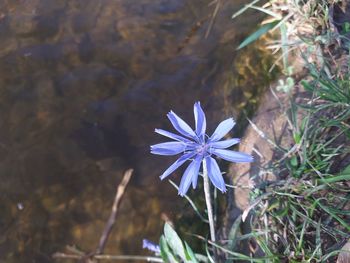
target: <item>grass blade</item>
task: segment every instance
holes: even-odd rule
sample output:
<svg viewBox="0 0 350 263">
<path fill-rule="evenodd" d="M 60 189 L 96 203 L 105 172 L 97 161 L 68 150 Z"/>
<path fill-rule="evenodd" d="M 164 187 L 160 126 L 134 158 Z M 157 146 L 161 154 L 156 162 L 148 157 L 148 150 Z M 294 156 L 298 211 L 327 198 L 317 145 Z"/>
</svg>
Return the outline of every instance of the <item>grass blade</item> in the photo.
<svg viewBox="0 0 350 263">
<path fill-rule="evenodd" d="M 242 8 L 232 15 L 232 19 L 233 19 L 245 12 L 246 10 L 250 8 L 258 2 L 261 0 L 255 0 L 253 1 L 249 4 L 246 5 Z"/>
<path fill-rule="evenodd" d="M 255 41 L 263 35 L 273 28 L 278 24 L 280 20 L 276 20 L 276 21 L 271 22 L 262 26 L 256 31 L 249 36 L 240 44 L 236 50 L 242 49 L 244 47 Z"/>
</svg>

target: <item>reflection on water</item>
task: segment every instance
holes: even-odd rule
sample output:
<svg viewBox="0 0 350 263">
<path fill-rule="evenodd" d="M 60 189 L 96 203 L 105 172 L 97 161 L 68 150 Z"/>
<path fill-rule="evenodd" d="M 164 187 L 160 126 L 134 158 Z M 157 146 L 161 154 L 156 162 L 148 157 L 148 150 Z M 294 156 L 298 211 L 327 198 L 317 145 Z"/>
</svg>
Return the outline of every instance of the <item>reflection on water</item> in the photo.
<svg viewBox="0 0 350 263">
<path fill-rule="evenodd" d="M 232 22 L 229 16 L 246 1 L 221 1 L 221 7 L 208 38 L 204 38 L 213 9 L 209 1 L 159 0 L 129 0 L 121 1 L 99 0 L 5 0 L 0 3 L 0 173 L 1 180 L 0 259 L 6 262 L 28 262 L 28 258 L 41 262 L 50 262 L 51 253 L 63 249 L 66 244 L 78 244 L 82 249 L 91 250 L 95 248 L 110 210 L 116 187 L 124 170 L 131 167 L 136 171 L 123 201 L 117 223 L 105 251 L 116 254 L 144 253 L 141 249 L 143 237 L 157 240 L 162 228 L 161 213 L 175 220 L 185 203 L 167 182 L 160 182 L 158 176 L 172 160 L 149 155 L 149 145 L 160 140 L 153 132 L 155 127 L 170 128 L 165 115 L 171 108 L 187 120 L 192 120 L 193 101 L 200 100 L 214 127 L 218 121 L 229 115 L 238 117 L 241 109 L 248 101 L 255 102 L 257 91 L 267 80 L 264 74 L 269 60 L 258 47 L 249 48 L 245 57 L 237 57 L 235 47 L 256 23 L 258 18 L 254 16 Z"/>
</svg>

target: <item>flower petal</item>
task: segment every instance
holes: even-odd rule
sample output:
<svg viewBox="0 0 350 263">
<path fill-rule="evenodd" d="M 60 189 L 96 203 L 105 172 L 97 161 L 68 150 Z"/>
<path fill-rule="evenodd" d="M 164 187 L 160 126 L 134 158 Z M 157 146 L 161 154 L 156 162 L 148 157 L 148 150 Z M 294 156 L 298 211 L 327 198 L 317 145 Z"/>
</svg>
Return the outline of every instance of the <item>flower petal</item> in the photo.
<svg viewBox="0 0 350 263">
<path fill-rule="evenodd" d="M 165 171 L 163 173 L 160 177 L 161 181 L 173 172 L 178 168 L 185 162 L 189 159 L 193 157 L 197 153 L 193 152 L 191 152 L 183 155 L 177 160 Z"/>
<path fill-rule="evenodd" d="M 199 168 L 198 171 L 196 175 L 192 177 L 192 188 L 195 189 L 197 185 L 198 178 Z M 202 158 L 204 157 L 200 156 L 197 156 L 196 158 L 200 165 L 201 161 L 202 163 Z"/>
<path fill-rule="evenodd" d="M 188 142 L 190 142 L 190 140 L 186 138 L 176 134 L 160 129 L 155 129 L 155 132 L 166 137 L 173 139 L 177 141 Z"/>
<path fill-rule="evenodd" d="M 246 162 L 251 162 L 253 161 L 253 157 L 250 155 L 245 153 L 227 150 L 219 149 L 214 149 L 216 148 L 212 149 L 211 148 L 210 152 L 223 159 L 231 162 L 235 162 L 239 163 Z"/>
<path fill-rule="evenodd" d="M 216 160 L 209 156 L 208 155 L 205 159 L 205 161 L 209 179 L 210 179 L 214 186 L 220 190 L 222 192 L 226 192 L 226 188 L 225 183 L 223 178 L 219 167 L 216 161 Z"/>
<path fill-rule="evenodd" d="M 160 247 L 159 245 L 152 242 L 146 239 L 143 239 L 143 244 L 142 248 L 147 249 L 152 252 L 156 253 L 160 253 Z"/>
<path fill-rule="evenodd" d="M 194 139 L 198 138 L 197 137 L 195 133 L 190 126 L 172 111 L 170 111 L 167 115 L 174 128 L 180 133 L 184 136 Z"/>
<path fill-rule="evenodd" d="M 218 141 L 224 137 L 234 126 L 235 124 L 235 120 L 234 122 L 233 118 L 230 118 L 223 121 L 218 125 L 216 129 L 212 135 L 209 140 L 213 142 Z"/>
<path fill-rule="evenodd" d="M 203 139 L 204 139 L 205 134 L 206 130 L 206 118 L 204 113 L 200 105 L 200 102 L 196 102 L 194 105 L 194 112 L 195 122 L 196 132 L 197 136 Z"/>
<path fill-rule="evenodd" d="M 166 143 L 162 143 L 156 144 L 151 146 L 151 152 L 152 154 L 163 155 L 175 155 L 185 151 L 186 147 L 186 144 L 183 142 L 164 142 Z"/>
<path fill-rule="evenodd" d="M 240 142 L 240 139 L 238 138 L 234 138 L 226 140 L 222 141 L 219 141 L 210 143 L 210 146 L 214 148 L 222 149 L 230 147 L 233 145 L 234 145 Z"/>
<path fill-rule="evenodd" d="M 196 178 L 194 181 L 193 177 L 198 177 L 198 175 L 202 158 L 200 157 L 202 156 L 197 156 L 190 164 L 185 171 L 182 177 L 179 188 L 179 194 L 180 196 L 184 196 L 188 190 L 191 184 L 191 182 L 198 180 Z"/>
</svg>

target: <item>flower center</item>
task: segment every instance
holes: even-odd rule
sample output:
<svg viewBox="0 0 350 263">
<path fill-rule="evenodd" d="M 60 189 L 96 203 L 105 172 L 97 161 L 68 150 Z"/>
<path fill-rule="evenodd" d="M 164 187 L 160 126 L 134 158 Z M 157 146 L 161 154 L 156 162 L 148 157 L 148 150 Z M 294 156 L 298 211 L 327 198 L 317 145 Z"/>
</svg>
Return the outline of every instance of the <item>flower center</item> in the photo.
<svg viewBox="0 0 350 263">
<path fill-rule="evenodd" d="M 200 155 L 204 155 L 206 154 L 209 147 L 209 145 L 205 143 L 198 145 L 196 149 L 197 154 Z"/>
</svg>

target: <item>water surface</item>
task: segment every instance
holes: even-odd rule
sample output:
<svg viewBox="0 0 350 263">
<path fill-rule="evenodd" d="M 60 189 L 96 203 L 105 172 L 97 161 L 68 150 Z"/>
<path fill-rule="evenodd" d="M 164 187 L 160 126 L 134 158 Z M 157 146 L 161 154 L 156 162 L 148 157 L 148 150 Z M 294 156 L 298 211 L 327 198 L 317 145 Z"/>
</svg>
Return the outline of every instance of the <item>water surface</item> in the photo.
<svg viewBox="0 0 350 263">
<path fill-rule="evenodd" d="M 240 53 L 234 51 L 238 44 L 255 26 L 259 17 L 247 15 L 233 22 L 230 17 L 245 1 L 222 1 L 209 34 L 205 39 L 215 5 L 207 5 L 212 1 L 156 0 L 128 0 L 122 1 L 100 0 L 18 0 L 0 2 L 0 134 L 1 220 L 0 259 L 5 262 L 52 262 L 51 253 L 64 250 L 65 244 L 76 244 L 86 252 L 95 249 L 110 211 L 116 188 L 126 168 L 135 168 L 134 175 L 123 200 L 117 222 L 107 245 L 106 252 L 116 254 L 142 254 L 142 238 L 157 241 L 161 232 L 164 217 L 176 221 L 184 210 L 189 208 L 166 181 L 162 182 L 157 178 L 174 159 L 149 155 L 149 145 L 161 141 L 161 137 L 154 134 L 154 128 L 171 129 L 165 114 L 171 109 L 193 124 L 192 109 L 194 101 L 200 100 L 207 114 L 211 131 L 220 120 L 230 116 L 239 117 L 242 109 L 256 102 L 259 89 L 267 83 L 266 74 L 270 58 L 256 45 Z M 173 178 L 178 182 L 181 176 L 180 170 Z"/>
</svg>

